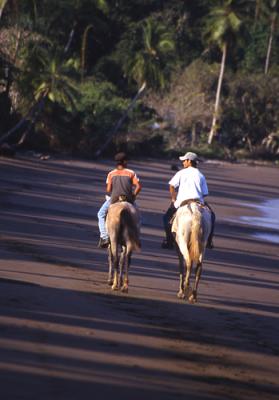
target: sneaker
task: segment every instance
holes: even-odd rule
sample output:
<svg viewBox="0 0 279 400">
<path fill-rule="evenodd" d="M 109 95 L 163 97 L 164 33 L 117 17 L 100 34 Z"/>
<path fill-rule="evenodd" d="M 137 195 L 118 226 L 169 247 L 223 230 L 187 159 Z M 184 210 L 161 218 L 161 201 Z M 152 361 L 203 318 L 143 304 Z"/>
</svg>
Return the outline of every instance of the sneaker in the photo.
<svg viewBox="0 0 279 400">
<path fill-rule="evenodd" d="M 174 246 L 172 242 L 168 242 L 167 240 L 164 240 L 161 245 L 161 248 L 166 249 L 173 249 L 174 247 Z"/>
<path fill-rule="evenodd" d="M 109 239 L 106 239 L 100 238 L 98 245 L 99 248 L 108 248 L 108 247 L 110 243 Z"/>
<path fill-rule="evenodd" d="M 208 242 L 207 241 L 206 248 L 211 249 L 215 248 L 214 247 L 214 245 L 212 241 Z"/>
</svg>

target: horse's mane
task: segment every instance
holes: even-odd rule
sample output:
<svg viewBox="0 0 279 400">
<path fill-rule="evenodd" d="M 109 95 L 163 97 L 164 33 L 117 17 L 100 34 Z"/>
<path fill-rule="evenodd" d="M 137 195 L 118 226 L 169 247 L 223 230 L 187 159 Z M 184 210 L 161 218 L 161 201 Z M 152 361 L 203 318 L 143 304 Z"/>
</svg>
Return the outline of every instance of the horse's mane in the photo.
<svg viewBox="0 0 279 400">
<path fill-rule="evenodd" d="M 190 244 L 189 248 L 190 254 L 191 257 L 194 262 L 198 262 L 198 260 L 202 250 L 201 248 L 202 242 L 202 224 L 201 222 L 202 218 L 202 214 L 200 209 L 197 205 L 197 207 L 193 207 L 192 212 L 193 210 L 192 217 L 192 223 L 190 239 Z"/>
</svg>

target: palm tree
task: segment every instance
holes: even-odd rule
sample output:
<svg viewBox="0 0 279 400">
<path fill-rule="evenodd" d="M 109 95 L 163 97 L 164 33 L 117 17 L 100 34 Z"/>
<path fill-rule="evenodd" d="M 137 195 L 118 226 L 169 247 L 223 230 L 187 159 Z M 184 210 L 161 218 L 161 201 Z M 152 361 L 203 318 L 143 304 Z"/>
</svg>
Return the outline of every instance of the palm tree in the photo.
<svg viewBox="0 0 279 400">
<path fill-rule="evenodd" d="M 78 91 L 73 78 L 74 73 L 77 67 L 75 60 L 71 59 L 64 61 L 55 56 L 51 56 L 50 52 L 43 46 L 36 46 L 32 53 L 25 59 L 25 70 L 21 71 L 19 85 L 24 93 L 29 93 L 29 97 L 33 99 L 33 104 L 26 117 L 22 118 L 18 124 L 1 137 L 0 144 L 6 141 L 17 132 L 19 128 L 26 124 L 30 126 L 24 133 L 18 143 L 21 144 L 25 140 L 29 133 L 31 128 L 37 121 L 45 106 L 46 102 L 59 104 L 69 111 L 75 110 L 75 102 L 78 95 Z"/>
<path fill-rule="evenodd" d="M 140 46 L 136 51 L 129 54 L 129 58 L 124 65 L 124 71 L 129 80 L 137 81 L 138 87 L 141 87 L 144 83 L 150 87 L 164 88 L 166 84 L 164 69 L 166 65 L 166 61 L 173 53 L 175 49 L 175 44 L 172 33 L 168 31 L 162 23 L 149 18 L 142 23 L 142 32 L 140 42 Z"/>
<path fill-rule="evenodd" d="M 208 144 L 211 144 L 216 133 L 217 127 L 217 122 L 219 118 L 220 98 L 227 54 L 228 49 L 236 40 L 241 28 L 242 22 L 235 10 L 235 3 L 231 0 L 223 0 L 220 5 L 213 8 L 210 12 L 207 22 L 208 24 L 205 35 L 209 42 L 219 47 L 222 53 L 222 57 L 220 70 L 216 94 L 212 123 L 210 132 L 208 138 Z M 245 3 L 239 2 L 238 7 Z"/>
<path fill-rule="evenodd" d="M 26 58 L 21 77 L 23 86 L 25 91 L 27 90 L 32 93 L 36 101 L 42 98 L 51 102 L 55 102 L 68 109 L 73 110 L 75 107 L 74 103 L 78 91 L 76 87 L 74 77 L 77 66 L 76 60 L 72 59 L 64 60 L 63 57 L 56 54 L 52 54 L 52 50 L 47 47 L 46 43 L 43 43 L 34 47 Z"/>
</svg>

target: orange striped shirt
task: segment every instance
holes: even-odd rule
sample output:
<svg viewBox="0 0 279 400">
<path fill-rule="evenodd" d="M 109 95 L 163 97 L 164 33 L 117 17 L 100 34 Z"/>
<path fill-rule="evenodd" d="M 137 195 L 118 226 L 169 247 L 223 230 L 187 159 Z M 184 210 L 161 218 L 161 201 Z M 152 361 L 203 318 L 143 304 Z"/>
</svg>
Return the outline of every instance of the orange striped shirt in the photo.
<svg viewBox="0 0 279 400">
<path fill-rule="evenodd" d="M 115 169 L 110 172 L 107 177 L 106 183 L 111 184 L 112 188 L 111 197 L 111 204 L 117 201 L 120 195 L 125 195 L 128 200 L 132 202 L 133 196 L 132 197 L 133 189 L 133 185 L 136 185 L 140 182 L 134 171 L 126 168 L 121 169 Z"/>
</svg>

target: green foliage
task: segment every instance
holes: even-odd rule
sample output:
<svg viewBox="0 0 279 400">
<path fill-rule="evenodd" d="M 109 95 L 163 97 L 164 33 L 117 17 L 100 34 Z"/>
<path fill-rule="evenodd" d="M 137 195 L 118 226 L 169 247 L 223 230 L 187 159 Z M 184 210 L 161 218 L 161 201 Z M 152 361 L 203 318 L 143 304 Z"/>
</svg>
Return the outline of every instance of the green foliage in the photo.
<svg viewBox="0 0 279 400">
<path fill-rule="evenodd" d="M 182 146 L 192 146 L 194 142 L 202 149 L 210 126 L 220 63 L 220 49 L 226 43 L 227 47 L 226 68 L 221 94 L 220 115 L 218 141 L 214 144 L 227 154 L 238 148 L 243 148 L 251 154 L 260 154 L 260 150 L 271 152 L 277 142 L 278 122 L 276 117 L 278 84 L 279 46 L 278 22 L 278 0 L 193 0 L 185 2 L 174 0 L 117 0 L 16 0 L 0 2 L 1 21 L 0 36 L 1 90 L 5 101 L 0 104 L 1 116 L 10 103 L 14 114 L 8 120 L 24 116 L 33 104 L 43 96 L 46 100 L 44 110 L 35 128 L 58 140 L 60 148 L 80 148 L 82 141 L 85 148 L 98 147 L 124 113 L 131 99 L 143 83 L 147 83 L 147 89 L 138 105 L 121 129 L 122 139 L 128 143 L 126 134 L 129 128 L 143 135 L 133 136 L 133 147 L 142 152 L 149 140 L 156 149 L 171 153 Z M 163 128 L 155 132 L 142 127 L 155 111 Z M 268 44 L 272 34 L 273 39 L 267 77 L 262 76 L 265 67 Z"/>
<path fill-rule="evenodd" d="M 104 138 L 116 123 L 123 112 L 127 108 L 129 101 L 118 95 L 115 86 L 111 83 L 104 81 L 99 82 L 92 79 L 86 81 L 80 85 L 80 90 L 83 94 L 78 105 L 78 111 L 83 122 L 82 124 L 82 128 L 90 139 L 98 143 L 99 137 Z"/>
<path fill-rule="evenodd" d="M 230 93 L 224 104 L 223 115 L 223 120 L 220 132 L 220 139 L 229 147 L 234 148 L 239 147 L 246 148 L 251 154 L 264 140 L 264 139 L 272 133 L 277 131 L 279 125 L 278 116 L 279 98 L 278 100 L 279 80 L 278 76 L 268 77 L 261 74 L 248 75 L 238 74 L 229 84 Z"/>
<path fill-rule="evenodd" d="M 266 25 L 262 24 L 257 24 L 256 26 L 252 26 L 250 33 L 250 40 L 245 49 L 245 51 L 241 66 L 246 70 L 250 72 L 263 71 L 264 64 L 266 55 L 266 45 L 268 42 L 268 31 Z"/>
</svg>

